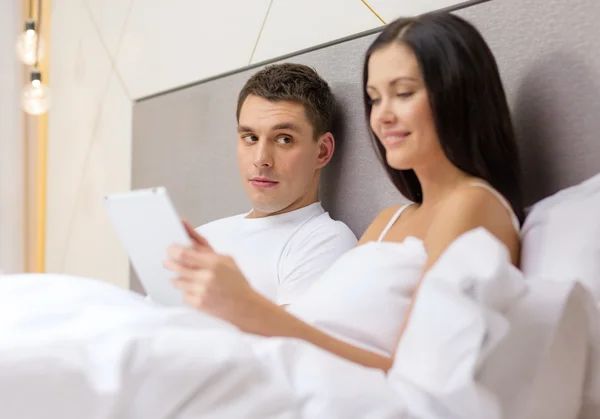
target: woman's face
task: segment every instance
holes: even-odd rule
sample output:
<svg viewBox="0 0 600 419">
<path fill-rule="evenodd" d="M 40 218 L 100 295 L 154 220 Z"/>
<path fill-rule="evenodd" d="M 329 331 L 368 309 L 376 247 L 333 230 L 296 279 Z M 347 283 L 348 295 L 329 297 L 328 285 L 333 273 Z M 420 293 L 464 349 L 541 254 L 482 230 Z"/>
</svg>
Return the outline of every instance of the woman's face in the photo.
<svg viewBox="0 0 600 419">
<path fill-rule="evenodd" d="M 438 138 L 425 84 L 416 57 L 410 48 L 400 43 L 394 43 L 372 53 L 368 63 L 368 77 L 366 89 L 372 104 L 370 123 L 372 129 L 386 150 L 387 163 L 393 168 L 399 170 L 411 169 L 435 160 L 443 153 Z"/>
</svg>

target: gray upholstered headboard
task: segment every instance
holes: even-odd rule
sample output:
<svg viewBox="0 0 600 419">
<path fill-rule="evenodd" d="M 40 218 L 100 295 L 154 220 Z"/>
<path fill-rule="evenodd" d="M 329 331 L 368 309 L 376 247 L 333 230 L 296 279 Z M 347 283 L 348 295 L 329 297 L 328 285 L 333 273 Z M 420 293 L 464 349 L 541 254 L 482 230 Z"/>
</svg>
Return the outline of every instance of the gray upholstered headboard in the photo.
<svg viewBox="0 0 600 419">
<path fill-rule="evenodd" d="M 600 0 L 489 0 L 453 11 L 474 23 L 487 39 L 498 61 L 516 124 L 523 163 L 526 204 L 530 204 L 560 189 L 578 182 L 600 171 L 600 26 L 596 20 L 600 15 Z M 140 100 L 134 105 L 133 188 L 163 185 L 167 187 L 180 213 L 195 224 L 248 210 L 248 204 L 239 183 L 235 158 L 236 131 L 235 106 L 238 92 L 247 78 L 263 66 L 259 66 L 234 72 Z M 340 103 L 340 116 L 336 134 L 338 145 L 335 157 L 325 173 L 322 190 L 324 204 L 334 217 L 344 220 L 359 236 L 381 208 L 403 200 L 384 175 L 368 139 L 361 98 L 361 75 L 363 52 L 378 33 L 372 32 L 277 60 L 303 63 L 314 67 L 330 84 Z"/>
</svg>

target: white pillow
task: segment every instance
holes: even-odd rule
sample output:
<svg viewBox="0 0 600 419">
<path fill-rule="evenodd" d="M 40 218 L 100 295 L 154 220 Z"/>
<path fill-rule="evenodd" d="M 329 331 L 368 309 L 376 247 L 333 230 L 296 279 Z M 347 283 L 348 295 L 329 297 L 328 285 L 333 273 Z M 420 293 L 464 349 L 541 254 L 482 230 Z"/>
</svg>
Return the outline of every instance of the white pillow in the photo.
<svg viewBox="0 0 600 419">
<path fill-rule="evenodd" d="M 521 255 L 521 268 L 526 277 L 530 278 L 534 277 L 562 281 L 579 281 L 591 291 L 596 301 L 600 302 L 600 173 L 582 183 L 565 189 L 535 204 L 528 215 L 521 231 L 522 248 Z"/>
</svg>

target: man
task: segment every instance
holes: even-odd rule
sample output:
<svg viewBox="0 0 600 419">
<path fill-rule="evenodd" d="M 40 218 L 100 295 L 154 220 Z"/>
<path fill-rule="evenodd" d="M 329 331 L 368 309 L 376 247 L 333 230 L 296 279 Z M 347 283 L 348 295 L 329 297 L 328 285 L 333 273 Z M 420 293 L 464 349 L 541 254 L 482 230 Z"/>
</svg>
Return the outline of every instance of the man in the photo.
<svg viewBox="0 0 600 419">
<path fill-rule="evenodd" d="M 344 223 L 332 220 L 317 199 L 321 172 L 333 155 L 335 144 L 331 129 L 334 107 L 334 98 L 328 85 L 313 69 L 302 65 L 286 63 L 268 66 L 250 78 L 240 92 L 237 105 L 238 137 L 238 162 L 242 183 L 253 207 L 250 212 L 218 220 L 199 227 L 195 230 L 208 241 L 214 251 L 232 256 L 252 287 L 268 298 L 280 305 L 290 304 L 306 289 L 343 253 L 357 244 L 355 236 Z"/>
</svg>

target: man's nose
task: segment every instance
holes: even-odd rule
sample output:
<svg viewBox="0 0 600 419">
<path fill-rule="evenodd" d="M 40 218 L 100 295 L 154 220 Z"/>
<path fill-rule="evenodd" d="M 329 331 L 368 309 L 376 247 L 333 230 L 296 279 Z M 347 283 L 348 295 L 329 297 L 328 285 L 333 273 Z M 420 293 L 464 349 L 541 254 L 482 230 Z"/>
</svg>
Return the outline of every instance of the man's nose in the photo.
<svg viewBox="0 0 600 419">
<path fill-rule="evenodd" d="M 254 165 L 257 167 L 273 167 L 272 145 L 266 140 L 260 139 L 255 147 Z"/>
</svg>

